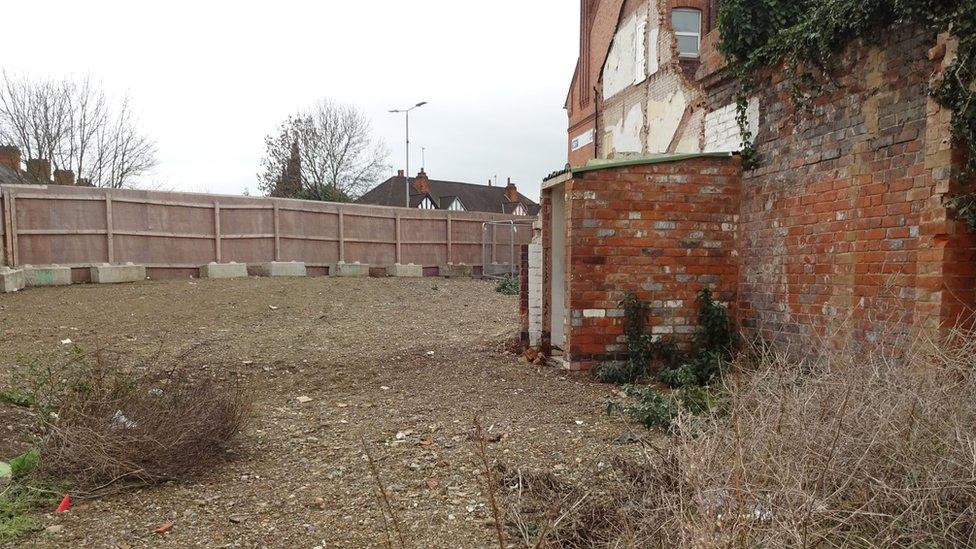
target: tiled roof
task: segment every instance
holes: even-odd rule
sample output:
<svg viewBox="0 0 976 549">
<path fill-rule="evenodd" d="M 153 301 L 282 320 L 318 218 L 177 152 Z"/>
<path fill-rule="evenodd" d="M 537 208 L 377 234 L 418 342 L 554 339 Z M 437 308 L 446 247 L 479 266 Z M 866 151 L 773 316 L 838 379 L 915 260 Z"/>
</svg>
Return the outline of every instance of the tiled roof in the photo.
<svg viewBox="0 0 976 549">
<path fill-rule="evenodd" d="M 447 209 L 455 198 L 460 200 L 466 211 L 477 211 L 499 213 L 512 213 L 516 203 L 509 203 L 505 193 L 505 187 L 429 179 L 429 196 L 439 209 Z M 411 207 L 416 207 L 425 195 L 418 193 L 414 187 L 414 179 L 395 175 L 371 190 L 355 201 L 356 203 L 399 207 L 405 204 L 405 179 L 410 184 Z M 536 215 L 540 208 L 538 204 L 519 193 L 519 201 L 525 208 L 528 215 Z"/>
</svg>

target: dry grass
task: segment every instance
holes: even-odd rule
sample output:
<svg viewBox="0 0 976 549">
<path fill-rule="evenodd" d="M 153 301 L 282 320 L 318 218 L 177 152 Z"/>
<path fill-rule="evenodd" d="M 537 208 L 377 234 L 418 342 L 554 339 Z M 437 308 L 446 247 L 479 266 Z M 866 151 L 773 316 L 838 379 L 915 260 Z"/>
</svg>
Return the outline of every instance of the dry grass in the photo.
<svg viewBox="0 0 976 549">
<path fill-rule="evenodd" d="M 208 469 L 226 458 L 228 446 L 243 427 L 249 413 L 248 398 L 238 387 L 220 385 L 211 379 L 194 374 L 196 370 L 190 366 L 191 352 L 183 354 L 165 366 L 158 363 L 158 356 L 133 367 L 127 367 L 121 355 L 100 351 L 87 354 L 77 348 L 67 360 L 55 364 L 48 359 L 23 360 L 21 368 L 21 391 L 30 395 L 39 425 L 38 448 L 42 456 L 36 473 L 69 485 L 76 496 L 95 497 L 135 484 L 151 484 L 169 480 L 184 479 Z"/>
<path fill-rule="evenodd" d="M 536 537 L 522 535 L 528 545 L 555 547 L 788 547 L 976 547 L 976 337 L 961 331 L 942 341 L 919 339 L 895 360 L 882 352 L 856 358 L 841 351 L 816 361 L 799 361 L 766 349 L 746 371 L 728 381 L 729 402 L 721 414 L 694 420 L 696 429 L 676 429 L 685 434 L 663 445 L 646 447 L 644 463 L 615 463 L 613 480 L 606 485 L 586 488 L 599 492 L 556 525 L 552 509 L 564 509 L 582 490 L 544 482 L 542 492 L 525 489 L 539 483 L 509 482 L 510 527 L 524 532 L 531 522 Z"/>
</svg>

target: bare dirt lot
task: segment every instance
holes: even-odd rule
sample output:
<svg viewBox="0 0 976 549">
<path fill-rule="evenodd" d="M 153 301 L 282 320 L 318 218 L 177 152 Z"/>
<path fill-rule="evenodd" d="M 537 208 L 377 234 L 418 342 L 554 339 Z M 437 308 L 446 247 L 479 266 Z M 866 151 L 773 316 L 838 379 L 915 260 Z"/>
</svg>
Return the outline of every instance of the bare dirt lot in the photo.
<svg viewBox="0 0 976 549">
<path fill-rule="evenodd" d="M 504 342 L 517 331 L 517 298 L 494 293 L 492 284 L 475 280 L 307 278 L 148 282 L 122 286 L 82 286 L 36 289 L 0 297 L 0 383 L 11 371 L 16 353 L 59 352 L 67 338 L 87 348 L 106 347 L 146 357 L 161 346 L 171 356 L 206 342 L 197 365 L 227 382 L 244 383 L 254 398 L 252 417 L 230 461 L 201 478 L 123 493 L 76 505 L 66 514 L 39 513 L 40 526 L 62 525 L 58 533 L 40 531 L 16 542 L 23 546 L 162 547 L 356 547 L 384 545 L 382 517 L 363 447 L 367 443 L 412 547 L 476 547 L 497 545 L 470 432 L 476 415 L 498 441 L 488 446 L 491 459 L 507 465 L 553 471 L 568 478 L 588 478 L 608 469 L 610 458 L 638 451 L 634 446 L 615 444 L 617 437 L 636 428 L 604 414 L 602 403 L 612 390 L 585 377 L 528 365 L 504 350 Z M 23 448 L 22 417 L 0 404 L 2 459 Z M 153 531 L 169 521 L 174 525 L 164 536 Z"/>
</svg>

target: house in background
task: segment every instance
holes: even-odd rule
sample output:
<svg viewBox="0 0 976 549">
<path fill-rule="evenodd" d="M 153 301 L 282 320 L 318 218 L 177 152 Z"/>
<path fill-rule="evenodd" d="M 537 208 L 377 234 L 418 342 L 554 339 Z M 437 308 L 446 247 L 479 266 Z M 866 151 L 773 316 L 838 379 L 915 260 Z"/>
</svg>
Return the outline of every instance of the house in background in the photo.
<svg viewBox="0 0 976 549">
<path fill-rule="evenodd" d="M 422 168 L 416 177 L 406 178 L 403 170 L 398 170 L 398 175 L 387 180 L 363 195 L 354 203 L 385 206 L 402 207 L 406 205 L 406 190 L 409 183 L 410 197 L 410 207 L 420 209 L 500 213 L 521 216 L 533 216 L 538 214 L 540 206 L 520 193 L 510 179 L 505 187 L 429 179 Z"/>
<path fill-rule="evenodd" d="M 46 185 L 51 184 L 73 186 L 91 186 L 86 179 L 79 179 L 76 184 L 74 173 L 70 170 L 54 170 L 53 179 L 51 173 L 51 161 L 44 159 L 28 159 L 25 171 L 22 167 L 22 152 L 17 146 L 0 146 L 0 184 L 15 185 Z"/>
</svg>

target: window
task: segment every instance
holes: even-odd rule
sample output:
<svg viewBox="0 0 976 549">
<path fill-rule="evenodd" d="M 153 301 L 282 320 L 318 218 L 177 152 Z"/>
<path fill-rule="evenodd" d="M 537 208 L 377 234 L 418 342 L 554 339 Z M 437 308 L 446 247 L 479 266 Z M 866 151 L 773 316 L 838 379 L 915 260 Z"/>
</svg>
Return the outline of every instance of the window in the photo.
<svg viewBox="0 0 976 549">
<path fill-rule="evenodd" d="M 680 58 L 699 58 L 701 35 L 701 11 L 696 9 L 684 8 L 672 10 L 672 28 L 676 37 L 679 54 Z"/>
</svg>

